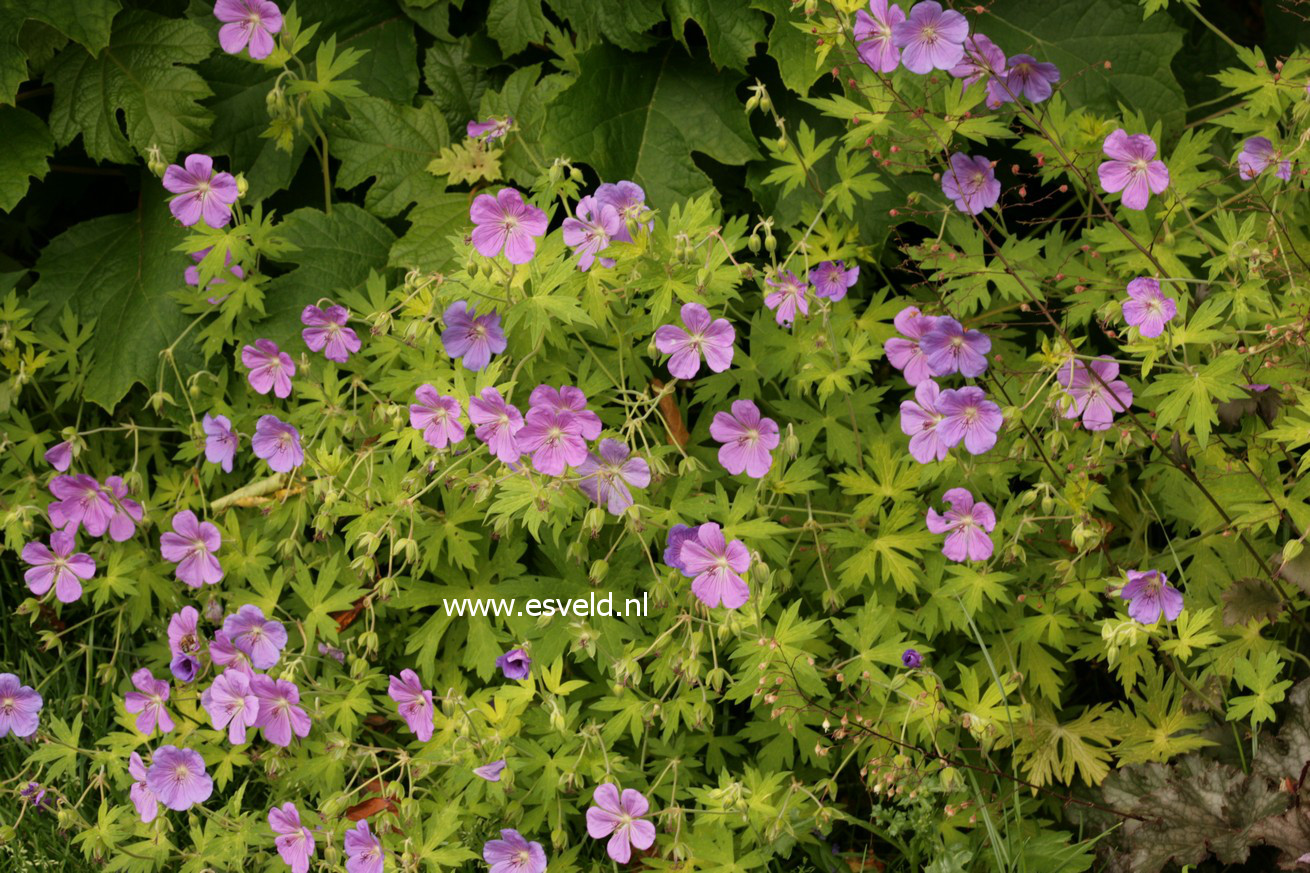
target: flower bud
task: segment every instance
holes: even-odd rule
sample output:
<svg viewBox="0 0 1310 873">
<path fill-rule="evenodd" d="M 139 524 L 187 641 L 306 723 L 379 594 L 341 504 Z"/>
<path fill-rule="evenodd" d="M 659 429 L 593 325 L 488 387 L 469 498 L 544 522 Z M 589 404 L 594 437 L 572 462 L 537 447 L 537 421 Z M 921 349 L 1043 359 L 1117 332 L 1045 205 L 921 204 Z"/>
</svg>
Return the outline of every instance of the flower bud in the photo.
<svg viewBox="0 0 1310 873">
<path fill-rule="evenodd" d="M 235 177 L 237 186 L 238 196 L 240 198 L 244 198 L 248 192 L 249 184 L 243 173 L 237 173 Z"/>
<path fill-rule="evenodd" d="M 608 573 L 609 567 L 609 563 L 602 558 L 593 562 L 589 571 L 589 583 L 594 586 L 604 580 Z"/>
<path fill-rule="evenodd" d="M 167 169 L 168 163 L 164 160 L 160 148 L 156 145 L 152 144 L 147 150 L 147 165 L 149 170 L 157 177 L 162 177 Z"/>
<path fill-rule="evenodd" d="M 745 110 L 748 115 L 757 109 L 761 103 L 759 95 L 752 95 L 745 104 Z"/>
<path fill-rule="evenodd" d="M 777 241 L 775 236 L 770 231 L 766 236 L 764 242 L 766 250 L 771 254 L 775 253 L 777 246 Z"/>
<path fill-rule="evenodd" d="M 751 252 L 758 254 L 762 246 L 762 242 L 758 233 L 752 233 L 748 240 L 748 246 Z"/>
</svg>

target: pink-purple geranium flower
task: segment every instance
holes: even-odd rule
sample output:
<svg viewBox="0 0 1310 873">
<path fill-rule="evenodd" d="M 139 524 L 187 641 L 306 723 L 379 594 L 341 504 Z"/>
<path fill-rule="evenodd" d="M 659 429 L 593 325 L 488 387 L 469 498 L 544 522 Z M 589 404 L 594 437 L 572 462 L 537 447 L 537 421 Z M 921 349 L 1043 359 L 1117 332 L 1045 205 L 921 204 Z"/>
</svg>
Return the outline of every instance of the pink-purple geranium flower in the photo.
<svg viewBox="0 0 1310 873">
<path fill-rule="evenodd" d="M 298 687 L 290 681 L 274 678 L 261 674 L 253 674 L 249 679 L 251 691 L 258 700 L 259 710 L 255 726 L 260 729 L 264 738 L 275 745 L 283 747 L 289 746 L 293 735 L 303 738 L 310 734 L 311 720 L 303 708 L 299 706 L 300 694 Z"/>
<path fill-rule="evenodd" d="M 167 808 L 178 811 L 188 810 L 192 805 L 202 803 L 211 796 L 213 789 L 212 779 L 206 772 L 204 762 L 200 754 L 194 750 L 167 745 L 157 748 L 152 757 L 152 762 L 147 771 L 146 785 L 150 792 Z"/>
<path fill-rule="evenodd" d="M 394 675 L 390 676 L 388 693 L 392 700 L 397 703 L 399 713 L 411 731 L 423 742 L 429 741 L 433 735 L 435 714 L 432 690 L 424 689 L 418 676 L 412 669 L 403 669 L 399 677 Z"/>
<path fill-rule="evenodd" d="M 489 866 L 489 873 L 545 873 L 547 866 L 547 858 L 541 843 L 527 841 L 516 829 L 501 829 L 500 838 L 488 841 L 484 846 L 483 857 Z"/>
<path fill-rule="evenodd" d="M 829 299 L 835 302 L 844 299 L 848 291 L 858 279 L 860 268 L 857 266 L 846 268 L 844 261 L 825 261 L 810 270 L 808 280 L 814 287 L 816 296 Z"/>
<path fill-rule="evenodd" d="M 1061 367 L 1057 377 L 1059 384 L 1066 389 L 1072 401 L 1063 416 L 1068 419 L 1081 418 L 1084 427 L 1092 432 L 1109 429 L 1116 414 L 1126 412 L 1132 404 L 1133 393 L 1127 383 L 1118 379 L 1119 365 L 1108 357 L 1104 356 L 1091 362 L 1090 370 L 1081 360 L 1071 359 Z"/>
<path fill-rule="evenodd" d="M 598 253 L 608 248 L 611 240 L 615 239 L 624 228 L 624 223 L 616 209 L 611 205 L 597 200 L 595 196 L 585 196 L 579 200 L 575 208 L 575 216 L 564 219 L 561 230 L 565 244 L 571 247 L 579 257 L 578 266 L 583 272 L 588 271 L 596 259 Z"/>
<path fill-rule="evenodd" d="M 1163 295 L 1158 280 L 1147 277 L 1138 277 L 1129 282 L 1126 289 L 1129 299 L 1122 302 L 1122 311 L 1127 324 L 1138 328 L 1142 337 L 1154 338 L 1162 335 L 1166 323 L 1173 319 L 1177 312 L 1177 302 Z"/>
<path fill-rule="evenodd" d="M 506 678 L 517 680 L 525 679 L 530 675 L 531 659 L 524 649 L 516 648 L 506 652 L 497 658 L 495 663 L 502 671 Z"/>
<path fill-rule="evenodd" d="M 884 351 L 891 365 L 902 372 L 909 385 L 916 386 L 933 375 L 921 345 L 922 338 L 936 325 L 937 317 L 922 315 L 917 307 L 911 306 L 903 309 L 894 317 L 894 325 L 903 336 L 890 338 L 884 343 Z"/>
<path fill-rule="evenodd" d="M 688 573 L 681 559 L 681 546 L 687 539 L 695 537 L 697 532 L 697 527 L 690 526 L 683 524 L 675 524 L 668 532 L 666 536 L 666 546 L 663 556 L 664 563 L 670 567 L 676 569 L 685 576 L 692 578 L 695 574 Z"/>
<path fill-rule="evenodd" d="M 200 664 L 198 656 L 204 644 L 198 628 L 199 612 L 193 607 L 187 606 L 171 616 L 167 629 L 171 657 L 170 670 L 176 680 L 186 683 L 193 681 L 199 671 Z"/>
<path fill-rule="evenodd" d="M 191 253 L 190 256 L 195 263 L 184 270 L 184 279 L 187 285 L 199 287 L 201 282 L 199 264 L 213 247 L 209 247 L 196 252 Z M 245 275 L 244 270 L 240 264 L 233 265 L 231 251 L 225 253 L 225 265 L 228 269 L 229 275 L 237 279 L 243 279 Z M 225 284 L 229 280 L 219 275 L 209 282 L 209 287 Z M 226 299 L 226 295 L 208 297 L 207 302 L 214 306 Z"/>
<path fill-rule="evenodd" d="M 279 398 L 286 398 L 290 394 L 292 386 L 291 378 L 296 374 L 296 367 L 290 355 L 280 350 L 276 343 L 267 339 L 258 339 L 253 345 L 244 345 L 241 355 L 242 364 L 249 369 L 248 382 L 258 394 L 267 394 L 271 391 Z"/>
<path fill-rule="evenodd" d="M 128 497 L 129 491 L 125 481 L 120 476 L 110 476 L 105 480 L 104 487 L 110 494 L 115 507 L 108 529 L 109 537 L 116 542 L 123 542 L 135 535 L 136 525 L 144 516 L 144 511 L 141 505 Z"/>
<path fill-rule="evenodd" d="M 469 398 L 468 415 L 475 428 L 475 434 L 498 459 L 506 463 L 515 463 L 521 455 L 515 438 L 524 425 L 522 414 L 517 408 L 507 403 L 495 388 L 487 387 L 479 395 Z"/>
<path fill-rule="evenodd" d="M 470 209 L 470 217 L 476 226 L 471 235 L 473 246 L 483 257 L 495 257 L 503 251 L 510 264 L 524 264 L 532 259 L 536 250 L 536 238 L 544 236 L 548 223 L 546 213 L 537 207 L 525 202 L 521 193 L 514 188 L 504 188 L 495 195 L 481 194 L 476 197 Z"/>
<path fill-rule="evenodd" d="M 985 156 L 969 156 L 959 151 L 951 155 L 948 167 L 941 175 L 941 187 L 944 194 L 951 199 L 959 210 L 970 215 L 976 215 L 995 205 L 999 197 L 1001 186 L 995 175 L 990 161 Z"/>
<path fill-rule="evenodd" d="M 1182 593 L 1172 586 L 1164 573 L 1157 570 L 1138 571 L 1127 570 L 1128 581 L 1120 591 L 1120 597 L 1129 601 L 1128 615 L 1138 622 L 1146 625 L 1155 624 L 1163 615 L 1166 621 L 1175 621 L 1183 610 L 1184 600 Z"/>
<path fill-rule="evenodd" d="M 987 560 L 993 553 L 994 547 L 989 534 L 995 527 L 996 519 L 993 509 L 985 502 L 976 502 L 970 492 L 963 488 L 952 488 L 943 495 L 943 499 L 950 507 L 944 515 L 931 508 L 927 512 L 926 524 L 931 533 L 947 533 L 942 550 L 947 559 L 958 562 Z"/>
<path fill-rule="evenodd" d="M 482 122 L 471 120 L 466 124 L 466 133 L 469 138 L 481 139 L 489 143 L 506 135 L 513 125 L 513 118 L 509 116 L 499 118 L 493 116 Z"/>
<path fill-rule="evenodd" d="M 736 475 L 745 472 L 750 478 L 762 478 L 771 468 L 773 459 L 771 453 L 780 443 L 778 426 L 773 419 L 763 417 L 755 403 L 749 400 L 739 400 L 732 403 L 731 412 L 716 412 L 710 426 L 711 437 L 723 444 L 718 451 L 719 462 L 729 473 Z"/>
<path fill-rule="evenodd" d="M 170 697 L 170 683 L 166 680 L 156 680 L 149 669 L 143 667 L 132 674 L 131 679 L 136 691 L 126 693 L 124 700 L 125 708 L 128 713 L 138 715 L 135 726 L 139 732 L 148 736 L 158 727 L 162 735 L 172 731 L 175 725 L 164 704 Z"/>
<path fill-rule="evenodd" d="M 602 423 L 598 415 L 587 408 L 587 396 L 581 389 L 571 385 L 563 385 L 558 388 L 545 384 L 539 384 L 529 395 L 529 418 L 537 409 L 556 411 L 574 416 L 581 422 L 583 438 L 590 441 L 598 437 L 602 429 Z"/>
<path fill-rule="evenodd" d="M 629 228 L 638 224 L 649 212 L 645 202 L 645 191 L 633 181 L 624 180 L 614 183 L 606 183 L 599 185 L 594 194 L 597 202 L 614 207 L 624 225 L 614 239 L 618 241 L 632 242 Z M 647 229 L 653 229 L 654 221 L 647 221 Z"/>
<path fill-rule="evenodd" d="M 147 785 L 148 773 L 146 766 L 138 753 L 134 751 L 130 754 L 128 768 L 130 776 L 134 780 L 129 792 L 129 797 L 143 823 L 149 823 L 157 817 L 159 801 Z"/>
<path fill-rule="evenodd" d="M 48 463 L 58 472 L 65 472 L 71 464 L 73 453 L 73 444 L 71 440 L 66 440 L 57 443 L 44 453 L 43 458 Z"/>
<path fill-rule="evenodd" d="M 453 358 L 459 358 L 468 370 L 479 371 L 485 368 L 493 355 L 503 353 L 507 346 L 506 338 L 500 326 L 500 316 L 494 309 L 480 316 L 465 301 L 457 301 L 445 310 L 443 318 L 446 326 L 442 333 L 442 341 L 447 354 Z"/>
<path fill-rule="evenodd" d="M 866 65 L 876 72 L 887 73 L 893 72 L 900 64 L 901 54 L 894 40 L 893 31 L 895 27 L 905 21 L 905 13 L 901 8 L 888 0 L 869 0 L 868 11 L 858 10 L 856 14 L 853 34 L 859 56 Z"/>
<path fill-rule="evenodd" d="M 1157 146 L 1147 134 L 1128 135 L 1123 129 L 1117 129 L 1105 138 L 1103 151 L 1110 160 L 1101 163 L 1097 169 L 1101 186 L 1108 193 L 1122 192 L 1122 204 L 1130 209 L 1141 210 L 1146 208 L 1151 194 L 1161 194 L 1170 184 L 1170 175 L 1164 163 L 1156 158 Z"/>
<path fill-rule="evenodd" d="M 929 378 L 917 384 L 914 401 L 903 401 L 900 406 L 900 425 L 903 433 L 910 437 L 909 448 L 911 456 L 920 463 L 946 459 L 950 447 L 942 436 L 940 428 L 944 415 L 937 409 L 937 400 L 941 393 L 938 385 Z"/>
<path fill-rule="evenodd" d="M 231 422 L 226 416 L 205 414 L 202 421 L 202 427 L 206 437 L 205 446 L 206 461 L 220 465 L 224 472 L 231 472 L 239 442 L 238 437 L 232 428 Z"/>
<path fill-rule="evenodd" d="M 12 673 L 0 673 L 0 739 L 12 732 L 16 737 L 25 738 L 36 732 L 39 724 L 39 714 L 43 706 L 43 697 L 31 687 L 22 684 L 18 676 Z"/>
<path fill-rule="evenodd" d="M 742 577 L 750 568 L 750 554 L 740 540 L 726 541 L 720 525 L 706 522 L 695 529 L 695 534 L 684 539 L 678 552 L 682 571 L 693 578 L 691 589 L 694 595 L 707 606 L 713 608 L 721 605 L 732 610 L 742 606 L 749 598 L 749 587 Z"/>
<path fill-rule="evenodd" d="M 455 397 L 442 395 L 430 384 L 424 384 L 416 390 L 415 395 L 418 402 L 409 406 L 411 427 L 421 431 L 425 442 L 437 449 L 443 449 L 464 440 L 465 430 L 460 403 Z"/>
<path fill-rule="evenodd" d="M 620 515 L 633 503 L 630 487 L 644 488 L 651 482 L 650 468 L 644 459 L 630 455 L 630 450 L 619 441 L 607 438 L 599 442 L 599 453 L 589 452 L 583 462 L 576 466 L 576 473 L 583 477 L 579 485 L 580 489 L 599 505 L 606 507 L 611 514 Z"/>
<path fill-rule="evenodd" d="M 298 809 L 293 803 L 287 802 L 280 807 L 274 806 L 268 811 L 268 824 L 276 835 L 274 842 L 280 856 L 293 873 L 308 873 L 310 863 L 315 851 L 315 839 L 313 833 L 309 828 L 302 825 Z"/>
<path fill-rule="evenodd" d="M 273 415 L 269 414 L 260 417 L 257 422 L 255 434 L 252 440 L 252 448 L 256 456 L 266 461 L 273 471 L 283 473 L 289 472 L 302 464 L 304 459 L 299 432 L 296 428 Z"/>
<path fill-rule="evenodd" d="M 346 865 L 347 873 L 383 873 L 384 865 L 384 854 L 379 838 L 372 833 L 366 820 L 360 820 L 354 828 L 346 831 L 344 837 L 344 846 L 347 856 Z"/>
<path fill-rule="evenodd" d="M 1014 98 L 1023 97 L 1035 103 L 1043 102 L 1053 94 L 1053 85 L 1060 80 L 1060 73 L 1057 65 L 1037 61 L 1033 56 L 1026 54 L 1018 54 L 1010 58 L 1008 71 L 1005 78 L 1005 92 Z"/>
<path fill-rule="evenodd" d="M 489 782 L 499 782 L 501 779 L 501 775 L 507 766 L 507 762 L 502 759 L 474 768 L 473 770 L 474 774 Z"/>
<path fill-rule="evenodd" d="M 95 478 L 84 474 L 56 476 L 50 483 L 49 490 L 58 499 L 48 506 L 48 515 L 53 526 L 75 535 L 80 527 L 84 527 L 90 536 L 99 537 L 105 534 L 116 512 L 114 503 Z"/>
<path fill-rule="evenodd" d="M 632 849 L 647 850 L 653 845 L 656 834 L 654 824 L 644 818 L 649 810 L 649 802 L 641 793 L 633 789 L 624 789 L 621 793 L 617 785 L 608 782 L 597 786 L 593 796 L 594 805 L 586 810 L 587 831 L 591 837 L 597 839 L 608 837 L 607 852 L 613 861 L 624 865 L 631 859 Z"/>
<path fill-rule="evenodd" d="M 235 745 L 243 745 L 247 740 L 247 731 L 256 724 L 259 713 L 259 701 L 252 691 L 250 680 L 251 675 L 239 669 L 227 669 L 217 677 L 201 696 L 201 704 L 210 717 L 212 727 L 216 730 L 227 730 L 229 742 Z"/>
<path fill-rule="evenodd" d="M 209 645 L 208 651 L 210 659 L 215 666 L 236 669 L 251 675 L 254 671 L 250 655 L 236 646 L 229 635 L 224 630 L 218 629 Z"/>
<path fill-rule="evenodd" d="M 211 228 L 223 228 L 231 220 L 231 206 L 238 198 L 238 188 L 235 178 L 228 172 L 214 173 L 212 157 L 202 154 L 190 154 L 181 166 L 174 163 L 166 169 L 162 182 L 165 189 L 176 195 L 170 201 L 170 211 L 182 225 L 190 227 L 202 220 Z"/>
<path fill-rule="evenodd" d="M 347 326 L 349 319 L 349 310 L 342 305 L 331 304 L 325 308 L 309 305 L 302 310 L 301 319 L 303 325 L 302 338 L 311 351 L 323 351 L 327 359 L 340 363 L 348 361 L 350 355 L 360 350 L 361 343 L 355 331 Z"/>
<path fill-rule="evenodd" d="M 981 79 L 988 78 L 989 85 L 994 81 L 1002 81 L 1006 71 L 1006 58 L 1004 52 L 986 35 L 979 33 L 973 33 L 964 41 L 964 53 L 960 62 L 949 70 L 950 75 L 962 80 L 962 91 Z M 988 92 L 990 105 L 991 92 L 990 87 Z M 1003 101 L 997 100 L 996 105 Z"/>
<path fill-rule="evenodd" d="M 213 14 L 224 24 L 219 30 L 219 43 L 225 53 L 236 54 L 247 48 L 252 59 L 260 60 L 269 56 L 274 48 L 273 35 L 281 31 L 283 24 L 282 15 L 276 4 L 270 0 L 217 0 Z"/>
<path fill-rule="evenodd" d="M 798 312 L 803 316 L 808 316 L 808 298 L 810 286 L 788 270 L 779 273 L 776 279 L 766 279 L 766 285 L 776 289 L 767 295 L 764 300 L 766 307 L 775 312 L 775 320 L 779 325 L 788 326 L 792 325 Z"/>
<path fill-rule="evenodd" d="M 963 44 L 969 32 L 968 22 L 963 15 L 953 10 L 944 10 L 941 5 L 933 0 L 923 0 L 912 7 L 906 20 L 892 27 L 893 42 L 901 51 L 901 63 L 912 72 L 925 75 L 933 70 L 950 70 L 959 63 L 964 54 Z"/>
<path fill-rule="evenodd" d="M 930 327 L 921 337 L 919 345 L 931 375 L 939 377 L 957 373 L 974 379 L 984 373 L 988 364 L 986 356 L 991 348 L 991 339 L 979 331 L 965 328 L 954 318 L 943 316 L 935 319 Z"/>
<path fill-rule="evenodd" d="M 1238 156 L 1239 173 L 1243 179 L 1250 180 L 1265 172 L 1270 166 L 1277 165 L 1275 176 L 1284 181 L 1290 180 L 1291 172 L 1291 164 L 1289 160 L 1281 160 L 1280 155 L 1268 138 L 1262 137 L 1253 137 L 1245 140 L 1242 151 Z"/>
<path fill-rule="evenodd" d="M 75 534 L 57 530 L 50 535 L 49 546 L 38 542 L 32 542 L 25 545 L 21 553 L 21 559 L 31 567 L 25 571 L 24 578 L 31 593 L 38 597 L 44 596 L 53 586 L 57 600 L 64 603 L 70 603 L 79 599 L 83 591 L 82 582 L 93 577 L 97 566 L 88 554 L 74 551 L 76 544 Z"/>
<path fill-rule="evenodd" d="M 654 340 L 657 348 L 661 353 L 671 355 L 668 364 L 670 374 L 679 379 L 694 378 L 700 369 L 702 354 L 709 369 L 716 373 L 725 371 L 730 367 L 734 354 L 735 329 L 726 318 L 713 319 L 706 307 L 698 303 L 686 303 L 681 308 L 681 316 L 685 329 L 672 324 L 662 325 L 655 331 Z"/>
<path fill-rule="evenodd" d="M 175 564 L 175 577 L 192 588 L 215 584 L 223 579 L 224 572 L 215 554 L 222 545 L 222 536 L 216 525 L 210 522 L 200 522 L 192 510 L 184 510 L 174 515 L 171 522 L 173 530 L 161 534 L 161 552 L 164 559 Z"/>
<path fill-rule="evenodd" d="M 255 669 L 266 670 L 275 665 L 289 637 L 283 623 L 265 617 L 261 609 L 253 604 L 245 604 L 240 607 L 237 612 L 226 617 L 223 626 L 223 632 L 232 645 L 249 656 Z"/>
<path fill-rule="evenodd" d="M 539 472 L 555 476 L 562 475 L 568 467 L 580 465 L 588 456 L 586 441 L 583 432 L 583 421 L 574 413 L 546 407 L 533 407 L 529 412 L 522 427 L 516 437 L 517 448 L 523 453 L 531 455 L 533 468 Z"/>
<path fill-rule="evenodd" d="M 956 389 L 942 391 L 936 402 L 936 410 L 943 417 L 937 428 L 938 437 L 950 447 L 962 442 L 971 454 L 981 454 L 991 449 L 996 443 L 999 430 L 1003 424 L 1003 417 L 999 406 L 986 398 L 985 391 L 975 386 L 967 386 Z"/>
</svg>

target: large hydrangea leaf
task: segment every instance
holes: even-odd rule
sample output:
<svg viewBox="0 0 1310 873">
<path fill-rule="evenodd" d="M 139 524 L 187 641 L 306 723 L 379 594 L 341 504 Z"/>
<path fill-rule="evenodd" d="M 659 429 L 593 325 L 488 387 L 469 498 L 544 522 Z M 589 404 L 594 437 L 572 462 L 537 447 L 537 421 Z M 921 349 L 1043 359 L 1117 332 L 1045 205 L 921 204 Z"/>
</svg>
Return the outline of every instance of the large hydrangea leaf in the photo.
<svg viewBox="0 0 1310 873">
<path fill-rule="evenodd" d="M 79 45 L 69 46 L 54 59 L 46 76 L 56 90 L 49 123 L 59 145 L 67 145 L 81 134 L 87 154 L 96 159 L 131 164 L 154 144 L 169 161 L 202 142 L 213 117 L 199 102 L 212 94 L 201 75 L 183 64 L 196 64 L 209 56 L 215 45 L 212 35 L 198 23 L 132 9 L 118 17 L 108 46 L 95 56 Z"/>
<path fill-rule="evenodd" d="M 487 15 L 486 27 L 490 36 L 497 41 L 506 56 L 511 56 L 524 50 L 530 43 L 542 41 L 548 25 L 542 7 L 542 0 L 492 0 Z"/>
<path fill-rule="evenodd" d="M 370 211 L 384 217 L 396 215 L 415 201 L 435 193 L 441 187 L 426 168 L 450 142 L 445 117 L 435 104 L 426 102 L 417 109 L 374 98 L 358 98 L 351 101 L 350 118 L 336 123 L 332 142 L 342 162 L 336 183 L 343 188 L 355 187 L 370 178 L 374 179 L 365 196 L 365 204 Z"/>
<path fill-rule="evenodd" d="M 764 40 L 764 17 L 760 12 L 742 5 L 725 3 L 720 0 L 668 0 L 668 12 L 675 36 L 686 45 L 686 23 L 690 20 L 695 22 L 705 36 L 711 58 L 717 66 L 745 71 L 746 63 L 755 53 L 756 44 Z"/>
<path fill-rule="evenodd" d="M 4 145 L 0 150 L 0 212 L 10 211 L 27 192 L 31 178 L 42 179 L 48 170 L 48 160 L 54 149 L 54 141 L 45 123 L 38 117 L 23 109 L 14 107 L 0 107 L 0 140 Z"/>
<path fill-rule="evenodd" d="M 604 40 L 626 49 L 639 51 L 650 46 L 654 40 L 645 32 L 665 19 L 662 0 L 621 0 L 617 2 L 598 2 L 594 0 L 547 0 L 556 13 L 566 20 L 578 35 L 580 44 L 587 45 Z"/>
<path fill-rule="evenodd" d="M 735 92 L 737 78 L 719 73 L 703 58 L 689 58 L 677 49 L 638 56 L 603 45 L 583 55 L 581 76 L 550 105 L 547 132 L 552 150 L 592 165 L 605 182 L 628 178 L 643 186 L 650 204 L 664 208 L 708 190 L 711 181 L 693 162 L 692 152 L 700 152 L 724 164 L 743 164 L 757 156 L 758 150 Z"/>
<path fill-rule="evenodd" d="M 0 104 L 14 105 L 17 88 L 29 77 L 28 62 L 29 46 L 25 44 L 23 24 L 27 21 L 40 21 L 95 55 L 108 44 L 113 20 L 121 7 L 119 0 L 41 0 L 35 3 L 22 0 L 0 0 Z"/>
</svg>

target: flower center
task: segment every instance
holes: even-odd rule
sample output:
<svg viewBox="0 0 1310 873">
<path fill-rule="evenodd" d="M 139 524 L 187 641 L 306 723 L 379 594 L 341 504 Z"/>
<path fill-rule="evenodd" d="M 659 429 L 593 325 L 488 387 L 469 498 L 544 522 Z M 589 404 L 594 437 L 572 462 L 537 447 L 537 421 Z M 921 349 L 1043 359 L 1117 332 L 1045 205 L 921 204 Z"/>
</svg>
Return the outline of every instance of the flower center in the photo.
<svg viewBox="0 0 1310 873">
<path fill-rule="evenodd" d="M 516 864 L 523 866 L 530 864 L 530 852 L 526 849 L 524 849 L 515 854 L 515 860 Z"/>
<path fill-rule="evenodd" d="M 174 780 L 179 783 L 189 780 L 190 773 L 188 767 L 184 765 L 178 765 L 173 772 Z"/>
<path fill-rule="evenodd" d="M 12 697 L 6 697 L 0 700 L 0 711 L 7 715 L 11 714 L 13 712 L 16 700 Z"/>
<path fill-rule="evenodd" d="M 935 27 L 931 25 L 925 25 L 920 32 L 922 41 L 931 44 L 936 42 L 938 38 L 938 34 Z"/>
<path fill-rule="evenodd" d="M 1146 173 L 1150 162 L 1144 158 L 1139 158 L 1132 162 L 1132 168 L 1134 173 Z"/>
<path fill-rule="evenodd" d="M 284 451 L 290 448 L 292 441 L 291 435 L 287 433 L 282 433 L 277 438 L 279 449 L 279 451 Z"/>
<path fill-rule="evenodd" d="M 759 440 L 760 436 L 758 429 L 750 428 L 743 439 L 746 442 L 753 445 Z"/>
</svg>

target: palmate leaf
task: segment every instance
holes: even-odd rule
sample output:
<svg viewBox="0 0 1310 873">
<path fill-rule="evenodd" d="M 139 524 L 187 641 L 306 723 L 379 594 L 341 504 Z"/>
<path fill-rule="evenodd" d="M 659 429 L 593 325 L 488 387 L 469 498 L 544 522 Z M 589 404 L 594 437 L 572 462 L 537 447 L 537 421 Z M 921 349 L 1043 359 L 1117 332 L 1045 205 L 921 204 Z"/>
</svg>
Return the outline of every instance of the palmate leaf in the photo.
<svg viewBox="0 0 1310 873">
<path fill-rule="evenodd" d="M 336 183 L 343 188 L 353 188 L 372 178 L 373 182 L 365 194 L 365 206 L 376 215 L 387 217 L 397 214 L 414 202 L 440 193 L 441 184 L 425 169 L 450 142 L 444 115 L 435 104 L 428 102 L 414 108 L 375 98 L 364 97 L 349 101 L 350 117 L 334 124 L 333 148 L 342 161 Z"/>
<path fill-rule="evenodd" d="M 0 212 L 10 211 L 27 192 L 31 178 L 42 179 L 48 170 L 48 160 L 54 149 L 54 140 L 47 126 L 40 118 L 24 109 L 0 106 L 0 141 L 5 145 L 0 151 Z"/>
<path fill-rule="evenodd" d="M 667 0 L 666 5 L 674 36 L 690 50 L 687 40 L 686 25 L 689 20 L 698 25 L 708 44 L 710 56 L 715 65 L 744 71 L 748 60 L 755 54 L 756 44 L 764 40 L 765 17 L 758 11 L 736 3 L 726 3 L 721 0 Z"/>
<path fill-rule="evenodd" d="M 548 24 L 542 9 L 542 0 L 492 0 L 487 16 L 486 25 L 488 34 L 497 41 L 506 56 L 514 55 L 524 50 L 529 44 L 543 41 Z"/>
<path fill-rule="evenodd" d="M 69 145 L 80 133 L 86 151 L 93 159 L 130 163 L 156 145 L 168 161 L 201 143 L 212 121 L 212 113 L 199 102 L 213 93 L 199 74 L 182 64 L 195 64 L 207 58 L 216 46 L 207 29 L 193 21 L 167 18 L 135 9 L 118 16 L 108 46 L 95 56 L 79 45 L 69 46 L 55 57 L 46 75 L 56 91 L 49 121 L 58 145 Z"/>
<path fill-rule="evenodd" d="M 705 59 L 689 58 L 675 49 L 638 56 L 601 45 L 582 56 L 582 72 L 574 84 L 556 98 L 549 110 L 548 143 L 552 150 L 593 166 L 603 180 L 632 179 L 645 189 L 648 203 L 661 209 L 710 189 L 710 180 L 692 161 L 692 151 L 700 152 L 724 164 L 742 164 L 756 157 L 759 152 L 735 93 L 735 77 L 719 74 Z"/>
<path fill-rule="evenodd" d="M 625 0 L 621 2 L 596 2 L 592 0 L 547 0 L 551 8 L 559 15 L 564 18 L 578 35 L 581 44 L 591 44 L 603 40 L 625 49 L 639 51 L 649 46 L 653 41 L 645 32 L 665 19 L 661 0 Z"/>
<path fill-rule="evenodd" d="M 0 0 L 0 104 L 13 105 L 17 88 L 29 77 L 27 49 L 23 40 L 23 24 L 29 20 L 41 21 L 95 55 L 109 43 L 112 20 L 121 8 L 120 0 L 45 0 L 35 3 L 18 0 Z"/>
</svg>

